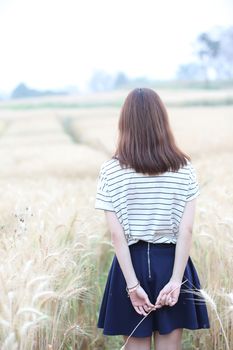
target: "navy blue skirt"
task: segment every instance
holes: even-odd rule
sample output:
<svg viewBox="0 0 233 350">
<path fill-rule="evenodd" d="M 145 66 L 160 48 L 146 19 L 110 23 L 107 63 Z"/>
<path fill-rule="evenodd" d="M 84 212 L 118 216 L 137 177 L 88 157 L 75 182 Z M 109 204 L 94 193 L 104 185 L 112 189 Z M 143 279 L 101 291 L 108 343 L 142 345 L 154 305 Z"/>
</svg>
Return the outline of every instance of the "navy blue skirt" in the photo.
<svg viewBox="0 0 233 350">
<path fill-rule="evenodd" d="M 197 272 L 191 259 L 189 256 L 182 281 L 189 280 L 182 285 L 178 301 L 173 307 L 165 306 L 150 313 L 135 331 L 132 336 L 135 337 L 144 337 L 151 336 L 154 331 L 158 331 L 161 334 L 168 334 L 173 330 L 179 328 L 195 329 L 210 328 L 207 309 L 205 301 L 200 292 L 197 294 L 192 291 L 197 292 L 201 287 Z M 108 335 L 129 335 L 144 316 L 137 313 L 133 307 L 126 291 L 126 282 L 115 254 L 114 256 L 108 276 L 100 308 L 97 328 L 103 328 L 103 334 Z M 136 275 L 142 286 L 148 295 L 150 301 L 154 304 L 161 289 L 168 283 L 172 273 L 175 255 L 175 244 L 159 243 L 149 243 L 142 240 L 129 246 L 132 261 Z"/>
</svg>

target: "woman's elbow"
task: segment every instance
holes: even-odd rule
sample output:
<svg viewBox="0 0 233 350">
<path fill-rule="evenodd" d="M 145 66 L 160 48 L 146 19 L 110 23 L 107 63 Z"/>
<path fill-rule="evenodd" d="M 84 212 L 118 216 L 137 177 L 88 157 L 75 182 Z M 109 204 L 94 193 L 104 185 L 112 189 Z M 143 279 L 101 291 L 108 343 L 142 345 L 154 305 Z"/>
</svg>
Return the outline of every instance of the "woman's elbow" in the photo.
<svg viewBox="0 0 233 350">
<path fill-rule="evenodd" d="M 193 228 L 192 227 L 188 227 L 186 233 L 186 238 L 191 241 L 193 236 Z"/>
<path fill-rule="evenodd" d="M 193 226 L 191 225 L 184 225 L 180 227 L 179 232 L 180 235 L 185 238 L 191 239 L 193 234 Z"/>
<path fill-rule="evenodd" d="M 113 231 L 111 231 L 111 241 L 113 245 L 115 245 L 120 242 L 121 242 L 123 237 L 122 236 L 121 232 L 119 232 L 115 230 Z"/>
<path fill-rule="evenodd" d="M 114 245 L 119 239 L 119 236 L 116 231 L 111 231 L 111 240 Z"/>
</svg>

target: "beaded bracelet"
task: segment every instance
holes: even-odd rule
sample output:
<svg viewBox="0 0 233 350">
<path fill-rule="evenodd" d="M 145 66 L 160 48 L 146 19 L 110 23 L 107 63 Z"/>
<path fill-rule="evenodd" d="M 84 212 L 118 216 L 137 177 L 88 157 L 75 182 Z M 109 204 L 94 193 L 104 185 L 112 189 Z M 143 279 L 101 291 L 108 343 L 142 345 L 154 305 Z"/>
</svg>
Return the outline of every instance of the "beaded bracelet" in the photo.
<svg viewBox="0 0 233 350">
<path fill-rule="evenodd" d="M 131 293 L 137 289 L 140 285 L 140 284 L 139 280 L 136 285 L 130 288 L 129 289 L 126 285 L 126 290 L 129 298 L 130 293 Z"/>
</svg>

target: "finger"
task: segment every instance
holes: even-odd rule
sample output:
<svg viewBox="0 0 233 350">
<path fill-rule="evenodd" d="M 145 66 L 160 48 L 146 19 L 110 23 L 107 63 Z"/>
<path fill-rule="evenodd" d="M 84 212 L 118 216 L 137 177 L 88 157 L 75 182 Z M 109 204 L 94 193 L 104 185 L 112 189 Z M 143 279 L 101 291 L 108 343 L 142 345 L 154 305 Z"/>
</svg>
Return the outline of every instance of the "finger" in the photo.
<svg viewBox="0 0 233 350">
<path fill-rule="evenodd" d="M 160 301 L 158 302 L 156 301 L 154 306 L 157 308 L 159 308 L 163 306 L 163 305 Z"/>
<path fill-rule="evenodd" d="M 161 290 L 156 300 L 156 303 L 160 303 L 162 295 L 163 295 L 163 293 Z"/>
<path fill-rule="evenodd" d="M 138 306 L 134 306 L 135 311 L 139 314 L 141 315 L 142 314 Z"/>
<path fill-rule="evenodd" d="M 156 299 L 155 305 L 163 305 L 161 303 L 161 299 L 157 300 Z"/>
<path fill-rule="evenodd" d="M 160 303 L 161 305 L 165 305 L 166 301 L 166 299 L 167 295 L 165 294 L 163 294 L 160 299 Z"/>
<path fill-rule="evenodd" d="M 166 298 L 165 303 L 166 305 L 170 305 L 172 301 L 172 299 L 170 295 L 168 294 Z"/>
<path fill-rule="evenodd" d="M 170 295 L 168 294 L 166 294 L 163 299 L 164 305 L 168 305 L 170 297 Z"/>
<path fill-rule="evenodd" d="M 144 307 L 140 306 L 138 307 L 141 312 L 142 315 L 146 316 L 147 314 L 143 308 Z"/>
<path fill-rule="evenodd" d="M 148 297 L 147 296 L 145 303 L 146 301 L 147 306 L 151 308 L 154 308 L 154 304 L 151 303 Z"/>
<path fill-rule="evenodd" d="M 153 310 L 155 310 L 156 306 L 155 308 L 155 305 L 150 306 L 149 307 L 147 306 L 148 313 L 149 312 Z"/>
<path fill-rule="evenodd" d="M 156 299 L 154 306 L 160 305 L 160 301 Z"/>
<path fill-rule="evenodd" d="M 154 307 L 155 310 L 162 307 L 162 305 L 158 303 L 156 303 L 155 302 Z"/>
<path fill-rule="evenodd" d="M 178 300 L 175 298 L 173 298 L 171 302 L 171 306 L 174 306 L 177 302 Z"/>
<path fill-rule="evenodd" d="M 164 299 L 169 292 L 168 288 L 164 287 L 160 292 L 157 298 L 157 301 L 160 302 L 161 302 L 162 299 L 164 302 Z"/>
<path fill-rule="evenodd" d="M 144 304 L 143 307 L 146 312 L 149 312 L 151 310 L 151 306 L 150 308 L 147 304 Z"/>
<path fill-rule="evenodd" d="M 152 303 L 152 306 L 147 306 L 149 305 L 145 304 L 144 309 L 147 313 L 150 312 L 155 309 L 155 307 Z"/>
<path fill-rule="evenodd" d="M 172 306 L 176 303 L 176 298 L 174 297 L 170 294 L 167 296 L 167 301 L 166 299 L 167 305 Z"/>
<path fill-rule="evenodd" d="M 171 290 L 172 289 L 168 286 L 163 287 L 160 291 L 160 292 L 158 296 L 158 298 L 161 298 L 165 293 L 167 295 Z"/>
</svg>

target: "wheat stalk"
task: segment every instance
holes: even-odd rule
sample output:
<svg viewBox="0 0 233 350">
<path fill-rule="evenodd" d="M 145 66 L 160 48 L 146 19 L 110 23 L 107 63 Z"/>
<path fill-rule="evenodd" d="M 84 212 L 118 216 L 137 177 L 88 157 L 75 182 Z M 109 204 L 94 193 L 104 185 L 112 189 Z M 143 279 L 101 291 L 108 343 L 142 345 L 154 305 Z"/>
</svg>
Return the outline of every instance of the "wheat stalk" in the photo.
<svg viewBox="0 0 233 350">
<path fill-rule="evenodd" d="M 229 342 L 228 341 L 225 330 L 224 329 L 223 324 L 219 315 L 217 308 L 217 306 L 214 300 L 211 295 L 207 293 L 204 289 L 199 289 L 199 291 L 195 290 L 189 291 L 183 291 L 187 293 L 191 293 L 198 296 L 203 296 L 205 301 L 211 306 L 215 313 L 219 322 L 223 335 L 225 341 L 226 347 L 227 350 L 230 350 Z M 190 282 L 192 286 L 196 289 L 196 287 Z"/>
</svg>

